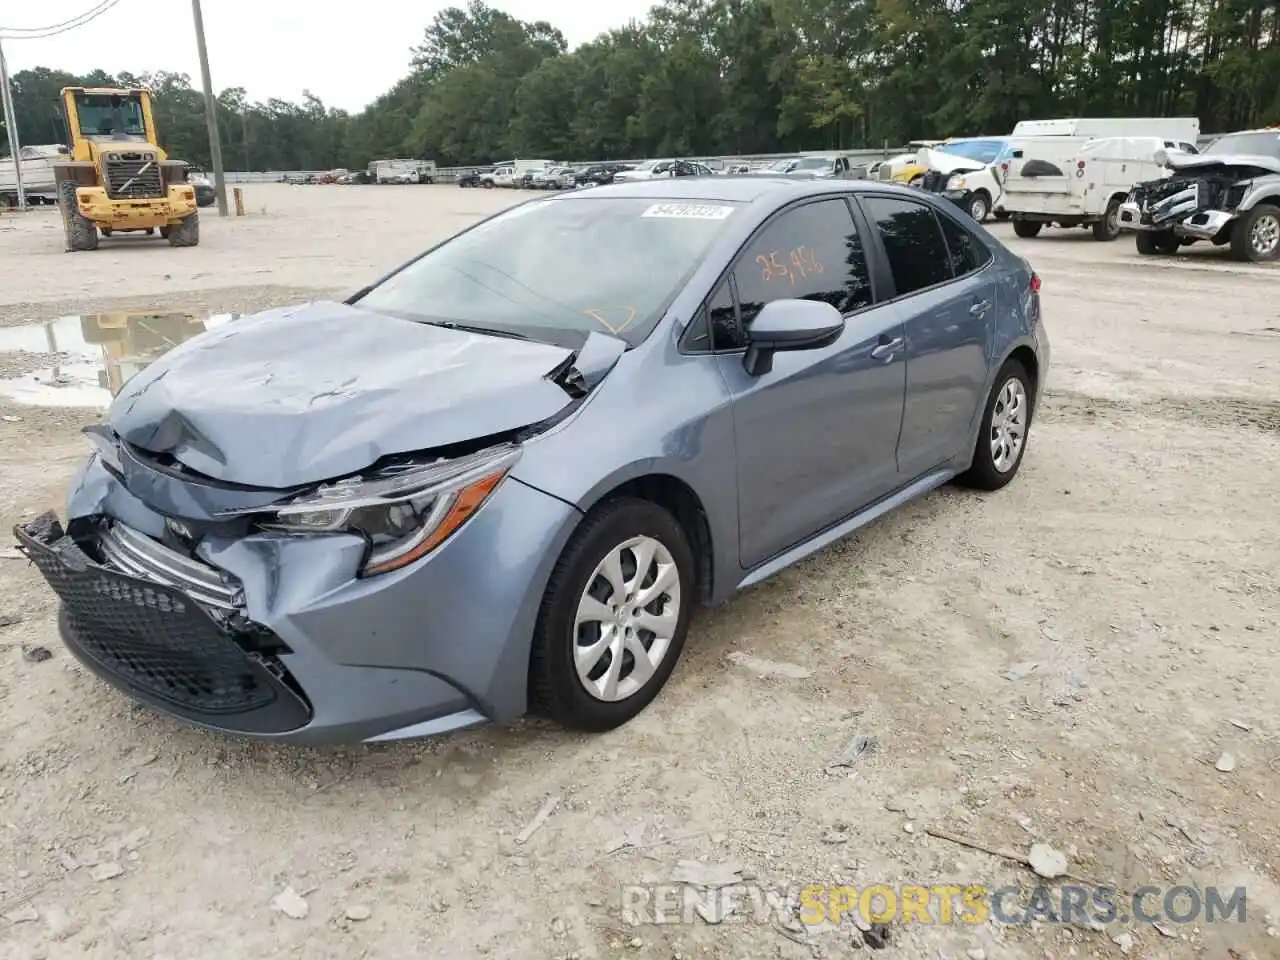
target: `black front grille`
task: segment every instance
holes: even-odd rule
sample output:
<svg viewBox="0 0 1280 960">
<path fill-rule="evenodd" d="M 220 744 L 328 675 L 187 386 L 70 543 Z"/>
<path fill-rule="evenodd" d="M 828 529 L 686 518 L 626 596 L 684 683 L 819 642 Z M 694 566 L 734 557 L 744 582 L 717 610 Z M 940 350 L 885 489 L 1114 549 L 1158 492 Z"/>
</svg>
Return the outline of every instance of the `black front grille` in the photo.
<svg viewBox="0 0 1280 960">
<path fill-rule="evenodd" d="M 288 676 L 275 657 L 248 654 L 209 613 L 179 590 L 115 571 L 97 564 L 48 516 L 15 530 L 19 543 L 63 602 L 60 620 L 65 643 L 100 674 L 139 697 L 187 718 L 239 732 L 282 732 L 306 725 L 311 709 L 284 679 Z"/>
<path fill-rule="evenodd" d="M 114 199 L 134 199 L 157 198 L 163 195 L 161 171 L 159 163 L 154 155 L 142 153 L 122 153 L 109 155 L 104 164 L 107 194 Z"/>
<path fill-rule="evenodd" d="M 950 175 L 936 170 L 930 170 L 924 174 L 921 186 L 924 189 L 933 192 L 942 192 L 945 188 Z"/>
</svg>

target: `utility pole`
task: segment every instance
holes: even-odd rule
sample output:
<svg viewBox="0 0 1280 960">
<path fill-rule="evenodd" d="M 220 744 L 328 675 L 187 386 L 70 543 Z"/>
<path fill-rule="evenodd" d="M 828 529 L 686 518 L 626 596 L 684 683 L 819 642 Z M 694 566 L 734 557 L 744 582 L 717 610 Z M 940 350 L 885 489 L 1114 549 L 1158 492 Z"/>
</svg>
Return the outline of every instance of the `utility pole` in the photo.
<svg viewBox="0 0 1280 960">
<path fill-rule="evenodd" d="M 226 217 L 228 213 L 225 178 L 217 118 L 217 103 L 213 91 L 200 0 L 192 0 L 193 15 L 200 62 L 206 110 L 206 117 L 218 212 L 221 217 Z"/>
<path fill-rule="evenodd" d="M 27 203 L 21 168 L 20 153 L 21 147 L 15 115 L 9 76 L 2 46 L 0 46 L 0 98 L 3 108 L 3 117 L 6 128 L 9 147 L 15 170 L 16 187 L 19 210 L 26 211 Z"/>
</svg>

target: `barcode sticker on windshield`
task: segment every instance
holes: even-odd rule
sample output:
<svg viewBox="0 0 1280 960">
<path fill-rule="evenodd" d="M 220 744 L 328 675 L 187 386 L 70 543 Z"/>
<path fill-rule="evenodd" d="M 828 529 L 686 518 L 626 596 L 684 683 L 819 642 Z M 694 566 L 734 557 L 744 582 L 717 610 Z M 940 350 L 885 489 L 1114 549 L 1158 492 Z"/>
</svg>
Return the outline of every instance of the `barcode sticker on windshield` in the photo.
<svg viewBox="0 0 1280 960">
<path fill-rule="evenodd" d="M 653 218 L 694 219 L 707 220 L 726 220 L 735 209 L 731 206 L 672 203 L 652 204 L 642 213 L 642 217 Z"/>
</svg>

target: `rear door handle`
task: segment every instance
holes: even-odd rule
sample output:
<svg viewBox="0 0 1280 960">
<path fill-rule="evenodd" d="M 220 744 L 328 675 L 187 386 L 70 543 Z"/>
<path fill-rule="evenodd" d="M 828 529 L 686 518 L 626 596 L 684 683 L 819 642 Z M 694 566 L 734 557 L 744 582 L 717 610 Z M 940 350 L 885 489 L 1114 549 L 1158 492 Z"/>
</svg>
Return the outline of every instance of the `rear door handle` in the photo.
<svg viewBox="0 0 1280 960">
<path fill-rule="evenodd" d="M 970 314 L 975 317 L 979 317 L 985 315 L 991 307 L 990 301 L 986 300 L 980 300 L 971 305 L 969 309 Z"/>
<path fill-rule="evenodd" d="M 895 352 L 903 346 L 905 340 L 901 337 L 897 337 L 889 340 L 882 340 L 877 346 L 873 348 L 870 354 L 872 358 L 877 360 L 890 359 Z"/>
</svg>

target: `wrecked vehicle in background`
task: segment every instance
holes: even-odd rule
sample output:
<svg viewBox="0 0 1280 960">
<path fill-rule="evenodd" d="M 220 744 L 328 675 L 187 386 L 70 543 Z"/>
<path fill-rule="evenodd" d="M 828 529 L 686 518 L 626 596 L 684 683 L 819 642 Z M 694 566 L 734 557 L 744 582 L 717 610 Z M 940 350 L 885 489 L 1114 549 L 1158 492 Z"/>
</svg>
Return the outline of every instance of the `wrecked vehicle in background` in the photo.
<svg viewBox="0 0 1280 960">
<path fill-rule="evenodd" d="M 1259 262 L 1280 260 L 1280 127 L 1227 134 L 1212 143 L 1201 155 L 1169 154 L 1159 159 L 1171 172 L 1170 176 L 1137 184 L 1120 208 L 1120 228 L 1136 231 L 1137 252 L 1148 255 L 1174 253 L 1181 247 L 1201 240 L 1229 248 L 1234 259 Z"/>
</svg>

